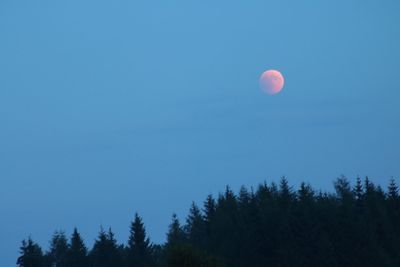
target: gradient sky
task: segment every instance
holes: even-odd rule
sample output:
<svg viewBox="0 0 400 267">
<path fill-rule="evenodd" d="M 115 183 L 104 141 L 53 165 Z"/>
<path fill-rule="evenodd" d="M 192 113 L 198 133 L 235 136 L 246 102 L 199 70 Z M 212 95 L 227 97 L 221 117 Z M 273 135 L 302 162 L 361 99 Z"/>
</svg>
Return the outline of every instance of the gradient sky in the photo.
<svg viewBox="0 0 400 267">
<path fill-rule="evenodd" d="M 284 174 L 294 186 L 304 179 L 317 188 L 332 190 L 332 181 L 342 173 L 351 178 L 369 175 L 373 181 L 385 186 L 391 176 L 400 178 L 400 26 L 400 2 L 396 0 L 274 1 L 191 0 L 89 1 L 22 1 L 0 0 L 0 266 L 14 266 L 21 240 L 29 235 L 46 248 L 53 231 L 63 229 L 69 235 L 76 225 L 90 246 L 101 226 L 112 226 L 120 243 L 127 241 L 129 224 L 136 210 L 142 215 L 152 241 L 162 243 L 173 211 L 183 220 L 192 200 L 202 202 L 209 193 L 216 194 L 229 184 L 236 190 L 243 184 L 251 186 L 264 181 L 276 181 Z M 265 69 L 279 69 L 285 75 L 285 89 L 275 97 L 263 94 L 258 87 L 259 76 Z"/>
</svg>

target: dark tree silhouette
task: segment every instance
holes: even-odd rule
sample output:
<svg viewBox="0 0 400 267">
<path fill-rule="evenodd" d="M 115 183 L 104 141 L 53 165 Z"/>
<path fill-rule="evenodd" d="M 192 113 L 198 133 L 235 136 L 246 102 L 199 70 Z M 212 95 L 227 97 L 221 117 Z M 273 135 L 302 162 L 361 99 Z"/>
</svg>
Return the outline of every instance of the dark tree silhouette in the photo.
<svg viewBox="0 0 400 267">
<path fill-rule="evenodd" d="M 167 234 L 167 245 L 170 246 L 180 245 L 185 243 L 186 241 L 185 233 L 184 232 L 181 226 L 176 214 L 173 214 L 172 217 L 172 221 L 170 225 L 169 226 L 169 230 Z"/>
<path fill-rule="evenodd" d="M 56 231 L 53 236 L 51 241 L 50 242 L 50 249 L 49 251 L 46 255 L 46 261 L 49 267 L 66 267 L 67 265 L 67 261 L 68 245 L 68 241 L 66 237 L 64 232 L 60 231 Z"/>
<path fill-rule="evenodd" d="M 113 267 L 122 265 L 122 258 L 121 253 L 118 246 L 111 228 L 106 233 L 101 227 L 98 237 L 95 241 L 93 248 L 89 254 L 90 258 L 91 266 L 96 267 Z"/>
<path fill-rule="evenodd" d="M 204 247 L 204 242 L 205 242 L 204 238 L 206 233 L 205 222 L 203 218 L 203 216 L 200 210 L 197 205 L 193 202 L 192 201 L 191 209 L 190 207 L 188 218 L 187 216 L 185 231 L 189 242 L 195 246 L 198 247 Z"/>
<path fill-rule="evenodd" d="M 37 244 L 29 237 L 27 241 L 23 240 L 22 242 L 22 246 L 20 248 L 20 252 L 21 256 L 17 259 L 17 265 L 21 267 L 40 267 L 44 265 L 43 253 L 39 245 Z"/>
<path fill-rule="evenodd" d="M 131 224 L 127 250 L 128 250 L 128 265 L 131 267 L 143 267 L 152 265 L 152 257 L 151 259 L 152 250 L 149 238 L 147 237 L 144 225 L 140 216 L 136 212 L 134 220 Z"/>
<path fill-rule="evenodd" d="M 181 225 L 176 214 L 173 214 L 167 235 L 166 243 L 158 245 L 151 244 L 140 216 L 136 213 L 130 228 L 130 234 L 127 245 L 118 245 L 111 230 L 107 232 L 101 230 L 91 250 L 88 252 L 82 239 L 76 229 L 74 229 L 69 245 L 63 232 L 56 232 L 51 240 L 49 252 L 44 257 L 40 247 L 30 239 L 23 241 L 17 263 L 21 267 L 53 267 L 57 266 L 78 267 L 180 267 L 191 266 L 214 267 L 227 266 L 231 267 L 292 266 L 342 266 L 346 267 L 371 266 L 400 266 L 400 201 L 399 190 L 395 180 L 391 179 L 386 192 L 367 177 L 365 179 L 357 178 L 353 187 L 343 175 L 334 182 L 335 193 L 328 193 L 314 190 L 309 184 L 302 183 L 296 191 L 290 186 L 286 178 L 282 178 L 279 185 L 263 183 L 254 190 L 241 187 L 237 195 L 228 187 L 216 200 L 209 194 L 201 207 L 192 202 L 185 224 Z"/>
<path fill-rule="evenodd" d="M 67 266 L 70 267 L 84 267 L 88 266 L 88 259 L 87 254 L 88 252 L 83 240 L 80 235 L 77 229 L 78 228 L 74 228 L 70 241 L 70 244 L 69 249 L 67 255 Z"/>
</svg>

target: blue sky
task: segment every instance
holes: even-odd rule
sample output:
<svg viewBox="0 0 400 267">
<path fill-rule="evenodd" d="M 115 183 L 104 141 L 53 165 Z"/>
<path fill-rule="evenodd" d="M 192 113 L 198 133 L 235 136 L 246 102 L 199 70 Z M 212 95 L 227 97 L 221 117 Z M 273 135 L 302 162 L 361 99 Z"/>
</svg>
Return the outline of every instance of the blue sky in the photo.
<svg viewBox="0 0 400 267">
<path fill-rule="evenodd" d="M 171 215 L 175 211 L 183 219 L 192 200 L 202 202 L 208 193 L 217 194 L 228 183 L 236 190 L 241 184 L 253 186 L 265 180 L 273 181 L 285 174 L 294 186 L 304 179 L 318 188 L 330 190 L 333 179 L 342 174 L 352 177 L 369 175 L 373 181 L 386 185 L 391 176 L 400 177 L 400 89 L 400 16 L 400 4 L 396 0 L 374 1 L 339 0 L 335 1 L 160 1 L 20 1 L 2 0 L 0 4 L 0 234 L 0 266 L 14 266 L 21 240 L 29 235 L 45 247 L 54 230 L 63 229 L 69 234 L 76 225 L 90 245 L 101 226 L 112 226 L 120 242 L 126 242 L 129 223 L 136 210 L 142 215 L 151 239 L 163 243 Z M 285 89 L 275 97 L 264 94 L 258 89 L 258 79 L 263 70 L 279 69 L 286 78 Z"/>
</svg>

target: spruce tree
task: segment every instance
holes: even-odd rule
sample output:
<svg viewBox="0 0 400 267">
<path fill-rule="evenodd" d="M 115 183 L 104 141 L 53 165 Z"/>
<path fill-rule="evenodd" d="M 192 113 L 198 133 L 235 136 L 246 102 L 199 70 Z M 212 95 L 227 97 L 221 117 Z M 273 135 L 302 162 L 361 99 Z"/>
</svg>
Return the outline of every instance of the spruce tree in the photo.
<svg viewBox="0 0 400 267">
<path fill-rule="evenodd" d="M 212 195 L 208 195 L 204 203 L 204 210 L 203 208 L 204 214 L 204 220 L 206 224 L 209 224 L 212 220 L 215 214 L 216 206 L 215 200 Z"/>
<path fill-rule="evenodd" d="M 48 253 L 47 252 L 47 257 L 50 262 L 51 267 L 66 267 L 67 258 L 67 254 L 69 249 L 68 245 L 68 241 L 66 237 L 64 232 L 60 231 L 56 231 L 53 236 L 51 241 L 50 242 L 50 249 Z"/>
<path fill-rule="evenodd" d="M 197 205 L 193 202 L 192 203 L 191 208 L 190 208 L 188 217 L 187 217 L 185 229 L 186 234 L 190 242 L 194 245 L 198 247 L 203 247 L 205 239 L 204 238 L 206 233 L 205 224 L 202 213 L 201 212 Z"/>
<path fill-rule="evenodd" d="M 172 216 L 172 221 L 170 225 L 169 224 L 169 229 L 167 235 L 167 247 L 177 246 L 182 244 L 186 242 L 185 234 L 181 226 L 178 218 L 176 214 L 174 213 Z"/>
<path fill-rule="evenodd" d="M 239 213 L 238 215 L 238 205 L 237 198 L 233 191 L 227 186 L 224 194 L 221 194 L 218 199 L 215 217 L 214 227 L 212 235 L 212 239 L 214 242 L 214 251 L 228 260 L 227 263 L 228 266 L 235 266 L 238 264 L 236 258 L 239 253 L 240 247 L 236 244 L 239 239 L 238 222 Z"/>
<path fill-rule="evenodd" d="M 353 194 L 351 189 L 350 184 L 346 177 L 342 175 L 341 177 L 337 178 L 337 179 L 334 183 L 334 185 L 336 193 L 337 198 L 339 199 L 342 204 L 346 203 L 347 204 L 353 201 Z"/>
<path fill-rule="evenodd" d="M 17 265 L 20 267 L 42 267 L 44 263 L 43 253 L 39 245 L 37 244 L 29 237 L 27 241 L 25 240 L 22 241 L 22 245 L 20 248 L 20 255 L 17 260 Z"/>
<path fill-rule="evenodd" d="M 291 206 L 292 202 L 294 199 L 294 195 L 292 189 L 289 185 L 288 180 L 284 177 L 282 177 L 280 181 L 279 188 L 278 200 L 280 206 L 283 211 L 287 209 Z"/>
<path fill-rule="evenodd" d="M 365 193 L 367 197 L 370 195 L 374 195 L 376 193 L 376 189 L 375 185 L 371 182 L 368 176 L 366 176 L 364 181 Z"/>
<path fill-rule="evenodd" d="M 364 192 L 363 191 L 363 187 L 361 178 L 358 176 L 357 175 L 356 181 L 356 185 L 354 187 L 353 192 L 357 201 L 362 201 Z"/>
<path fill-rule="evenodd" d="M 110 227 L 107 233 L 101 227 L 98 237 L 95 241 L 93 248 L 89 254 L 91 265 L 93 267 L 114 267 L 121 266 L 122 262 L 122 255 L 120 254 L 120 250 L 113 233 Z"/>
<path fill-rule="evenodd" d="M 88 265 L 88 261 L 87 254 L 88 252 L 83 240 L 80 235 L 76 228 L 74 228 L 70 241 L 70 244 L 69 249 L 67 255 L 67 266 L 70 267 L 84 267 Z"/>
<path fill-rule="evenodd" d="M 399 190 L 394 178 L 392 177 L 390 180 L 390 182 L 388 188 L 388 196 L 390 200 L 395 202 L 396 201 L 399 199 Z"/>
<path fill-rule="evenodd" d="M 151 263 L 151 255 L 152 253 L 150 241 L 146 235 L 146 231 L 141 217 L 136 212 L 134 220 L 131 224 L 130 229 L 130 234 L 128 242 L 128 266 L 134 267 L 149 266 Z"/>
</svg>

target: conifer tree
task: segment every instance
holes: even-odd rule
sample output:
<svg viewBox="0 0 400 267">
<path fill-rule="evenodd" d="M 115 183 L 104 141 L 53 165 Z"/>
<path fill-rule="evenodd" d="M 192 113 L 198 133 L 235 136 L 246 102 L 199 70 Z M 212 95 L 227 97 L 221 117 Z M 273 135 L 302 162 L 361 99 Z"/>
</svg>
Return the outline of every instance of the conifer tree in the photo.
<svg viewBox="0 0 400 267">
<path fill-rule="evenodd" d="M 243 208 L 247 207 L 250 202 L 251 197 L 249 192 L 245 186 L 241 186 L 240 191 L 239 189 L 238 199 L 238 203 L 241 208 Z"/>
<path fill-rule="evenodd" d="M 78 228 L 74 228 L 70 241 L 70 244 L 67 256 L 67 266 L 70 267 L 85 267 L 88 265 L 88 261 L 87 254 L 88 252 L 83 240 L 80 235 L 77 229 Z"/>
<path fill-rule="evenodd" d="M 394 178 L 392 177 L 390 180 L 390 182 L 388 188 L 388 196 L 391 201 L 395 201 L 398 200 L 399 196 L 399 190 Z"/>
<path fill-rule="evenodd" d="M 67 254 L 69 249 L 68 245 L 68 241 L 66 237 L 64 232 L 60 231 L 56 231 L 54 234 L 50 243 L 50 249 L 48 253 L 47 252 L 47 257 L 50 262 L 51 267 L 65 267 L 67 263 Z"/>
<path fill-rule="evenodd" d="M 91 266 L 96 267 L 112 267 L 121 266 L 122 262 L 122 258 L 118 244 L 110 227 L 107 233 L 101 227 L 98 237 L 95 241 L 93 248 L 90 253 Z"/>
<path fill-rule="evenodd" d="M 212 220 L 214 216 L 216 208 L 216 205 L 215 200 L 212 195 L 208 195 L 204 203 L 204 210 L 203 208 L 204 214 L 204 220 L 206 224 L 209 224 Z"/>
<path fill-rule="evenodd" d="M 129 240 L 128 241 L 128 262 L 129 266 L 134 267 L 149 266 L 151 263 L 151 253 L 152 255 L 150 240 L 146 235 L 146 231 L 141 217 L 135 212 L 135 217 L 133 222 L 131 223 Z"/>
<path fill-rule="evenodd" d="M 42 267 L 44 263 L 43 253 L 39 245 L 37 244 L 29 237 L 27 241 L 25 240 L 22 241 L 22 245 L 20 248 L 20 255 L 18 259 L 17 260 L 17 265 L 20 267 Z"/>
<path fill-rule="evenodd" d="M 352 201 L 353 200 L 353 196 L 349 181 L 347 179 L 345 176 L 342 176 L 338 178 L 337 179 L 334 183 L 335 191 L 336 191 L 336 195 L 342 203 L 347 203 Z"/>
<path fill-rule="evenodd" d="M 173 246 L 180 245 L 186 242 L 185 234 L 181 226 L 178 218 L 176 214 L 174 213 L 172 216 L 172 221 L 170 225 L 169 224 L 169 229 L 167 235 L 167 246 L 169 247 Z"/>
<path fill-rule="evenodd" d="M 370 195 L 374 195 L 376 193 L 376 189 L 375 186 L 370 180 L 368 176 L 366 176 L 365 179 L 364 183 L 365 191 L 366 196 Z"/>
<path fill-rule="evenodd" d="M 307 204 L 309 204 L 313 202 L 315 197 L 315 193 L 311 186 L 310 185 L 303 182 L 300 184 L 300 188 L 298 191 L 298 197 L 300 202 Z"/>
<path fill-rule="evenodd" d="M 354 187 L 353 192 L 355 196 L 357 201 L 362 201 L 364 192 L 363 191 L 362 181 L 360 177 L 358 176 L 357 175 L 356 181 L 356 185 Z"/>
<path fill-rule="evenodd" d="M 204 239 L 206 231 L 205 230 L 205 223 L 203 219 L 203 216 L 200 210 L 197 205 L 193 202 L 192 203 L 186 222 L 185 231 L 189 241 L 190 242 L 194 245 L 198 247 L 203 247 L 204 245 Z"/>
<path fill-rule="evenodd" d="M 292 189 L 289 185 L 288 180 L 284 177 L 282 177 L 280 181 L 279 188 L 279 200 L 281 208 L 284 210 L 288 209 L 290 206 L 294 197 Z"/>
</svg>

